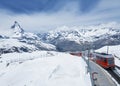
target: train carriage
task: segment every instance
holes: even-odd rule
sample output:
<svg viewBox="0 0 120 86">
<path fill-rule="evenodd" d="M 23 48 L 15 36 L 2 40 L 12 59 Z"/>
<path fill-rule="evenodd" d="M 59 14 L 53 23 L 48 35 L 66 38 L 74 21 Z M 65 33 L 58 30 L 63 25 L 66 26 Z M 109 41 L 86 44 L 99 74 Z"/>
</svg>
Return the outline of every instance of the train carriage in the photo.
<svg viewBox="0 0 120 86">
<path fill-rule="evenodd" d="M 93 53 L 86 54 L 89 58 L 91 60 L 95 62 L 101 66 L 106 69 L 110 68 L 114 69 L 115 67 L 114 58 L 112 54 L 101 53 L 95 52 Z M 81 57 L 85 55 L 85 52 L 72 52 L 70 53 L 71 55 L 80 56 Z"/>
<path fill-rule="evenodd" d="M 94 61 L 98 64 L 104 68 L 107 68 L 105 69 L 110 68 L 114 68 L 115 66 L 114 59 L 113 55 L 104 53 L 94 53 L 92 54 L 94 57 Z"/>
</svg>

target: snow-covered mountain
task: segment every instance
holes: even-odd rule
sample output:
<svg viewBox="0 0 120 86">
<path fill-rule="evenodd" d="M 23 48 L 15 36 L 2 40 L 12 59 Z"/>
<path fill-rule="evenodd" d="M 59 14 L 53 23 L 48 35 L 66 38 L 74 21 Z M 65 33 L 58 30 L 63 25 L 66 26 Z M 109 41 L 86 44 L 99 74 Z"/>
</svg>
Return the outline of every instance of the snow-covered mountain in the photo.
<svg viewBox="0 0 120 86">
<path fill-rule="evenodd" d="M 9 34 L 1 35 L 0 36 L 0 53 L 4 53 L 17 52 L 29 52 L 37 50 L 56 50 L 56 47 L 54 45 L 46 43 L 40 41 L 40 39 L 36 34 L 28 32 L 25 32 L 24 29 L 22 29 L 20 25 L 16 20 L 13 25 L 11 27 L 9 31 Z"/>
<path fill-rule="evenodd" d="M 23 36 L 24 32 L 24 31 L 21 27 L 17 21 L 16 22 L 15 20 L 14 25 L 11 26 L 11 29 L 13 29 L 12 37 L 15 38 L 21 38 Z"/>
<path fill-rule="evenodd" d="M 120 24 L 119 24 L 115 22 L 111 22 L 111 23 L 102 24 L 89 26 L 78 26 L 70 27 L 66 26 L 60 27 L 53 31 L 49 31 L 49 32 L 43 34 L 39 34 L 40 39 L 46 42 L 54 44 L 60 51 L 77 51 L 86 49 L 91 47 L 95 49 L 98 48 L 99 48 L 108 44 L 109 45 L 120 44 Z"/>
<path fill-rule="evenodd" d="M 24 43 L 30 45 L 32 45 L 36 47 L 36 49 L 41 50 L 50 50 L 67 51 L 78 51 L 85 50 L 89 48 L 97 49 L 103 46 L 108 45 L 116 45 L 120 44 L 120 24 L 115 22 L 108 23 L 95 25 L 87 26 L 75 26 L 71 27 L 65 26 L 59 27 L 56 29 L 55 30 L 44 33 L 36 34 L 28 32 L 25 32 L 24 30 L 16 20 L 13 25 L 12 25 L 9 33 L 11 34 L 7 35 L 1 35 L 0 33 L 0 39 L 15 39 L 19 41 L 20 43 Z"/>
<path fill-rule="evenodd" d="M 20 52 L 31 52 L 36 50 L 40 50 L 38 48 L 33 45 L 31 45 L 24 43 L 18 41 L 20 40 L 14 39 L 1 39 L 0 42 L 0 53 L 3 53 L 1 54 L 6 53 Z"/>
</svg>

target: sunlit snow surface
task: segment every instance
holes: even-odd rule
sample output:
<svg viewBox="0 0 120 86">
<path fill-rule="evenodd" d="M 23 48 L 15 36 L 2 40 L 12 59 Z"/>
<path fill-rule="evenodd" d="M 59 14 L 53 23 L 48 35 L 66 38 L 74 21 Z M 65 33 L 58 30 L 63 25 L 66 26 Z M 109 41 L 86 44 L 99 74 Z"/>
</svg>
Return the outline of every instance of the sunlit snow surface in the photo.
<svg viewBox="0 0 120 86">
<path fill-rule="evenodd" d="M 0 60 L 1 64 L 0 62 L 0 86 L 91 86 L 90 78 L 89 73 L 86 72 L 86 64 L 82 58 L 73 56 L 72 55 L 55 52 L 49 51 L 35 51 L 37 52 L 29 53 L 19 53 L 3 54 L 1 59 Z"/>
<path fill-rule="evenodd" d="M 26 44 L 21 42 L 18 41 L 20 40 L 14 39 L 0 39 L 0 48 L 10 48 L 14 46 L 19 47 L 23 47 L 24 46 L 30 48 L 34 50 L 35 48 L 35 46 Z"/>
</svg>

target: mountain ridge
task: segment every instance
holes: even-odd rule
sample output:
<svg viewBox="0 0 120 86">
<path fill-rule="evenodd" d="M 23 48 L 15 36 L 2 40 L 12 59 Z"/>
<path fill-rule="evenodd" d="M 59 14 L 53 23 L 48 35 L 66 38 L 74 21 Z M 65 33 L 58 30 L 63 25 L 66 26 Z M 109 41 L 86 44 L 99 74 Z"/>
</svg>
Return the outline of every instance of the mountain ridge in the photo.
<svg viewBox="0 0 120 86">
<path fill-rule="evenodd" d="M 56 30 L 47 32 L 43 34 L 38 34 L 42 41 L 53 44 L 54 45 L 61 51 L 78 51 L 85 50 L 89 48 L 91 48 L 96 49 L 106 45 L 109 45 L 120 44 L 119 39 L 120 41 L 120 24 L 115 22 L 111 22 L 109 23 L 96 25 L 88 26 L 77 26 L 69 27 L 65 26 L 57 28 Z"/>
<path fill-rule="evenodd" d="M 11 33 L 9 36 L 5 35 L 7 36 L 0 35 L 0 40 L 1 38 L 0 45 L 1 45 L 0 48 L 0 54 L 6 53 L 19 52 L 19 53 L 24 52 L 32 52 L 38 50 L 47 50 L 47 51 L 51 50 L 55 51 L 56 50 L 56 46 L 55 46 L 51 44 L 45 43 L 41 41 L 40 40 L 40 39 L 36 34 L 28 32 L 25 32 L 23 28 L 22 29 L 20 25 L 16 20 L 12 26 L 11 25 L 10 32 L 11 30 L 10 34 Z"/>
<path fill-rule="evenodd" d="M 37 34 L 24 31 L 24 30 L 17 21 L 15 21 L 11 28 L 11 32 L 12 34 L 10 36 L 0 35 L 0 39 L 13 39 L 18 40 L 18 42 L 27 44 L 28 45 L 33 45 L 35 48 L 35 50 L 46 50 L 63 51 L 82 51 L 88 49 L 97 49 L 107 45 L 119 45 L 120 43 L 120 24 L 115 22 L 108 23 L 104 24 L 93 25 L 89 26 L 76 26 L 70 27 L 66 26 L 58 27 L 57 29 L 43 33 L 39 33 Z M 18 50 L 20 49 L 17 46 Z M 30 50 L 29 47 L 28 50 Z M 12 46 L 11 48 L 13 48 Z M 1 42 L 2 44 L 2 41 Z"/>
</svg>

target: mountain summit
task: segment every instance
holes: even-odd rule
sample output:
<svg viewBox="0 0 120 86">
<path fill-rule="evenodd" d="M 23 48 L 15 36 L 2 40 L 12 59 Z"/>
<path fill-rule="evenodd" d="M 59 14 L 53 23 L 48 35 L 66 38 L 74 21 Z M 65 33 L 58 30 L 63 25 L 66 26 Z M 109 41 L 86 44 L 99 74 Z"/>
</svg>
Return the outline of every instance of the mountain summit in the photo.
<svg viewBox="0 0 120 86">
<path fill-rule="evenodd" d="M 19 23 L 16 21 L 15 21 L 13 25 L 12 24 L 11 29 L 13 29 L 13 36 L 11 37 L 16 38 L 21 38 L 23 36 L 24 32 L 24 31 L 21 27 Z"/>
</svg>

